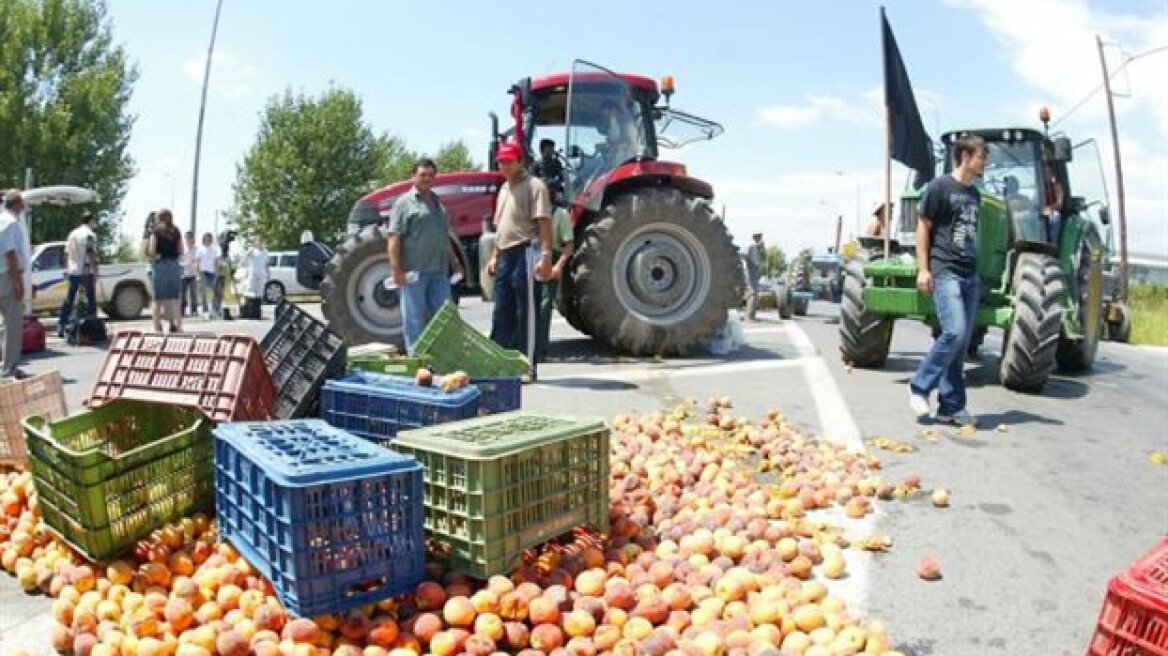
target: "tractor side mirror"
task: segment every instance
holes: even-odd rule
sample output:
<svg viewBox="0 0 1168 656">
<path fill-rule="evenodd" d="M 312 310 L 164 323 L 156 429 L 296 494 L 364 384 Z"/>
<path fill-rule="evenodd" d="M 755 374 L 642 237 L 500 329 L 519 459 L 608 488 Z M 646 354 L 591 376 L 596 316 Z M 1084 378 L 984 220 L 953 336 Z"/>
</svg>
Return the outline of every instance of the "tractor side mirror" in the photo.
<svg viewBox="0 0 1168 656">
<path fill-rule="evenodd" d="M 1100 222 L 1105 226 L 1110 225 L 1111 221 L 1109 208 L 1105 206 L 1099 208 L 1098 214 Z"/>
<path fill-rule="evenodd" d="M 581 149 L 578 145 L 574 144 L 569 147 L 567 155 L 568 159 L 578 159 L 583 157 L 583 153 Z"/>
<path fill-rule="evenodd" d="M 1057 162 L 1068 163 L 1073 160 L 1073 147 L 1070 139 L 1066 137 L 1059 137 L 1053 140 L 1054 148 L 1054 157 Z"/>
</svg>

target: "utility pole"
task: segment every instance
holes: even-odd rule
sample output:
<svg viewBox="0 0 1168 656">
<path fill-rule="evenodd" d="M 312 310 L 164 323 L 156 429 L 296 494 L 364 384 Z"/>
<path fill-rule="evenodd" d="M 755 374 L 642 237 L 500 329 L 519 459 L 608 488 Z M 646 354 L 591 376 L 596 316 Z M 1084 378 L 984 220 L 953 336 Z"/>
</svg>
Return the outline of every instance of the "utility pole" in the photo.
<svg viewBox="0 0 1168 656">
<path fill-rule="evenodd" d="M 196 142 L 194 158 L 190 218 L 190 231 L 196 232 L 199 174 L 202 136 L 208 87 L 212 60 L 222 4 L 222 0 L 218 0 L 214 17 L 212 30 L 206 60 L 197 127 Z"/>
<path fill-rule="evenodd" d="M 1128 280 L 1129 276 L 1127 228 L 1124 184 L 1113 98 L 1111 89 L 1110 80 L 1102 38 L 1097 34 L 1097 44 L 1103 75 L 1103 82 L 1109 117 L 1115 164 L 1120 246 L 1120 300 L 1126 301 L 1128 297 Z"/>
</svg>

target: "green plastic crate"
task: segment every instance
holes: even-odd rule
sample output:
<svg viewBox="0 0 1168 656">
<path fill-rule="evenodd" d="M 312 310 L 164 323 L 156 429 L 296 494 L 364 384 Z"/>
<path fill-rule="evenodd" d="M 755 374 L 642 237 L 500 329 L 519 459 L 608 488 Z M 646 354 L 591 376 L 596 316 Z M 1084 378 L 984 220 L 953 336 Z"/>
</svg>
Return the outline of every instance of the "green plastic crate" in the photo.
<svg viewBox="0 0 1168 656">
<path fill-rule="evenodd" d="M 427 537 L 443 546 L 439 556 L 450 568 L 480 578 L 511 571 L 525 550 L 585 524 L 607 531 L 610 433 L 602 420 L 551 416 L 521 412 L 510 412 L 401 432 L 392 449 L 415 457 L 424 467 L 425 526 Z"/>
<path fill-rule="evenodd" d="M 517 351 L 503 348 L 462 320 L 455 305 L 448 300 L 438 311 L 420 335 L 414 348 L 414 355 L 428 357 L 436 373 L 447 374 L 463 370 L 472 377 L 520 377 L 528 372 L 529 364 L 524 356 Z"/>
<path fill-rule="evenodd" d="M 428 368 L 430 360 L 428 357 L 420 356 L 411 357 L 382 354 L 365 354 L 348 357 L 348 370 L 353 371 L 365 371 L 391 375 L 413 376 L 421 368 Z"/>
<path fill-rule="evenodd" d="M 213 455 L 210 421 L 197 409 L 134 401 L 118 401 L 53 422 L 34 416 L 23 421 L 30 457 L 30 467 L 40 501 L 46 506 L 45 523 L 84 554 L 96 560 L 110 557 L 166 522 L 213 503 Z"/>
</svg>

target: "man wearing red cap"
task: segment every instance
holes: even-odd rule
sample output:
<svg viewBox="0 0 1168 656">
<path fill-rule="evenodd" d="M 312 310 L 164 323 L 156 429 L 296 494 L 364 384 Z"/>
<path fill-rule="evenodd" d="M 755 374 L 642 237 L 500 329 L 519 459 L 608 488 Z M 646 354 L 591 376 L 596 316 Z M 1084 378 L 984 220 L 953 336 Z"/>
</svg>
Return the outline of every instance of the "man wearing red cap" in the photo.
<svg viewBox="0 0 1168 656">
<path fill-rule="evenodd" d="M 494 275 L 495 303 L 492 320 L 491 339 L 507 348 L 518 348 L 524 351 L 532 366 L 527 379 L 534 381 L 536 377 L 536 336 L 537 300 L 540 295 L 540 281 L 550 277 L 552 265 L 552 246 L 551 205 L 549 190 L 543 181 L 528 174 L 523 167 L 523 152 L 517 144 L 506 142 L 499 147 L 496 157 L 500 171 L 506 179 L 498 194 L 494 217 L 497 235 L 494 249 L 487 264 L 489 272 Z"/>
</svg>

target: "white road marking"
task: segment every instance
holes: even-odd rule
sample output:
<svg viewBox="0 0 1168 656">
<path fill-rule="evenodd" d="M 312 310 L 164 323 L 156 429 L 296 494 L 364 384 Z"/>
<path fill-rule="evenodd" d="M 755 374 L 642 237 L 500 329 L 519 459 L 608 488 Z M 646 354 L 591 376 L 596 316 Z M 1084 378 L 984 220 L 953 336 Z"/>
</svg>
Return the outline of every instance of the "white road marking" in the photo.
<svg viewBox="0 0 1168 656">
<path fill-rule="evenodd" d="M 794 322 L 788 321 L 783 324 L 791 341 L 801 356 L 798 360 L 802 365 L 809 390 L 816 403 L 821 433 L 825 439 L 842 444 L 851 450 L 864 451 L 862 435 L 825 361 L 804 331 Z M 830 591 L 845 601 L 849 610 L 863 611 L 867 589 L 867 569 L 872 559 L 872 554 L 848 548 L 844 552 L 848 576 L 841 580 L 829 581 Z M 858 521 L 845 516 L 842 508 L 836 506 L 814 513 L 815 517 L 844 527 L 852 539 L 868 537 L 875 533 L 878 506 L 873 504 L 873 512 Z"/>
</svg>

